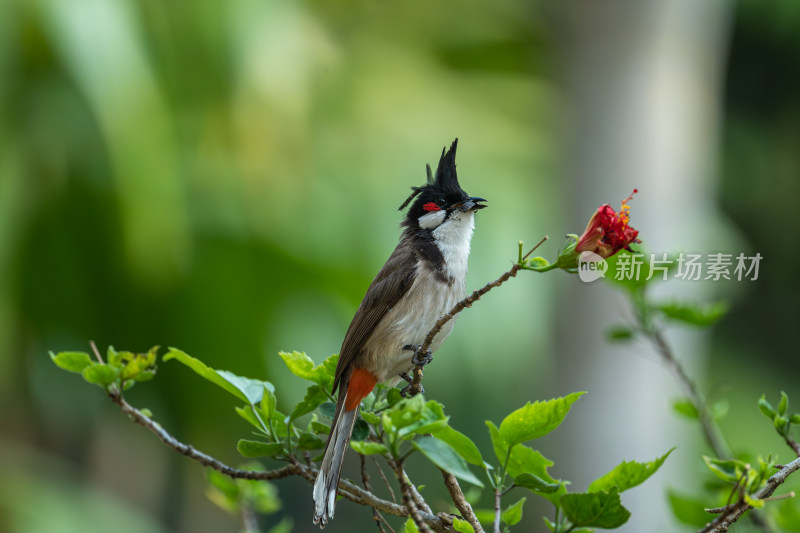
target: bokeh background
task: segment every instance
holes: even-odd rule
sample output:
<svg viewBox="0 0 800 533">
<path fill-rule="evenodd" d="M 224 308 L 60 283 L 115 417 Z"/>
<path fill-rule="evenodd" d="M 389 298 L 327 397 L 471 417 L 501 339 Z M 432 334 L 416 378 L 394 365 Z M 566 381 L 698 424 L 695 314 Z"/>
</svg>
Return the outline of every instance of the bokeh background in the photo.
<svg viewBox="0 0 800 533">
<path fill-rule="evenodd" d="M 541 251 L 552 258 L 565 232 L 581 232 L 592 210 L 638 189 L 632 220 L 651 251 L 758 252 L 764 257 L 757 282 L 671 283 L 661 288 L 664 298 L 730 299 L 733 311 L 710 333 L 674 331 L 671 338 L 705 391 L 730 403 L 723 426 L 734 447 L 789 458 L 789 453 L 754 406 L 761 393 L 800 395 L 796 334 L 800 304 L 796 204 L 800 194 L 800 7 L 797 1 L 616 0 L 544 2 L 336 2 L 268 0 L 165 2 L 150 0 L 1 0 L 0 16 L 0 530 L 12 533 L 238 531 L 241 523 L 207 501 L 203 471 L 127 421 L 97 389 L 53 367 L 48 350 L 88 350 L 88 341 L 142 352 L 153 345 L 176 346 L 216 367 L 275 382 L 283 407 L 301 399 L 303 385 L 284 369 L 277 351 L 301 349 L 318 361 L 336 351 L 364 291 L 396 243 L 402 215 L 397 208 L 447 143 L 459 136 L 458 167 L 463 188 L 490 201 L 477 220 L 467 287 L 476 288 L 509 268 L 519 239 L 531 245 L 545 234 L 555 237 Z M 604 339 L 604 328 L 625 318 L 626 306 L 611 290 L 558 272 L 543 276 L 525 273 L 466 312 L 425 376 L 428 395 L 445 403 L 453 425 L 490 450 L 483 420 L 498 420 L 524 402 L 588 390 L 560 430 L 535 444 L 557 463 L 550 471 L 579 489 L 623 459 L 649 460 L 680 446 L 656 478 L 622 497 L 634 516 L 624 531 L 683 531 L 669 515 L 666 488 L 697 494 L 704 478 L 698 428 L 676 418 L 669 405 L 680 394 L 668 370 L 646 345 L 610 346 Z M 249 432 L 230 399 L 175 363 L 161 365 L 158 378 L 128 394 L 178 437 L 229 463 L 237 463 L 235 441 Z M 265 530 L 288 515 L 297 531 L 310 531 L 310 486 L 300 479 L 277 484 L 284 509 L 262 521 Z M 368 510 L 343 501 L 329 531 L 372 527 Z M 440 480 L 419 462 L 417 476 L 433 503 L 444 502 Z M 528 502 L 521 530 L 538 531 L 547 508 Z"/>
</svg>

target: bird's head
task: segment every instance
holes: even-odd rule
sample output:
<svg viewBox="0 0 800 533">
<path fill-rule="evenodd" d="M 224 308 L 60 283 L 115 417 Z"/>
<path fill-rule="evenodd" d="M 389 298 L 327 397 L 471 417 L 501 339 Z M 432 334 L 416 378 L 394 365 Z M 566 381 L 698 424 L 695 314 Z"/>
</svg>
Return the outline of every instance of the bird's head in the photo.
<svg viewBox="0 0 800 533">
<path fill-rule="evenodd" d="M 443 150 L 435 175 L 432 174 L 430 165 L 426 165 L 428 178 L 426 185 L 419 187 L 412 187 L 412 193 L 399 209 L 402 210 L 411 204 L 403 224 L 409 231 L 424 230 L 433 231 L 442 226 L 469 220 L 470 226 L 475 211 L 487 207 L 483 204 L 486 200 L 479 197 L 470 197 L 460 186 L 457 176 L 455 159 L 458 139 L 454 140 L 449 150 Z"/>
</svg>

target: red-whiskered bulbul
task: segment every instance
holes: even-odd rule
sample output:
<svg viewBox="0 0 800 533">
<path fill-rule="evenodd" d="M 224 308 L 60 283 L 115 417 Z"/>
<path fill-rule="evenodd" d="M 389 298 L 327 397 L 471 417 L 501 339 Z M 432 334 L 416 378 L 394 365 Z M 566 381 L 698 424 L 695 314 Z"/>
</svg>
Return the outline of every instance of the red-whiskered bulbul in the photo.
<svg viewBox="0 0 800 533">
<path fill-rule="evenodd" d="M 369 287 L 347 331 L 340 352 L 333 385 L 334 392 L 338 389 L 337 405 L 320 469 L 313 488 L 314 523 L 323 527 L 333 517 L 344 454 L 348 446 L 361 401 L 370 393 L 378 382 L 390 381 L 394 384 L 411 370 L 414 363 L 424 363 L 430 361 L 430 353 L 418 354 L 417 349 L 438 319 L 464 298 L 468 258 L 476 211 L 485 207 L 483 198 L 469 196 L 460 186 L 457 177 L 455 160 L 458 138 L 447 151 L 443 150 L 434 178 L 427 165 L 427 185 L 412 188 L 413 192 L 399 209 L 411 205 L 403 222 L 404 229 L 399 243 Z M 452 330 L 455 321 L 451 320 L 438 332 L 431 345 L 431 351 L 436 351 Z"/>
</svg>

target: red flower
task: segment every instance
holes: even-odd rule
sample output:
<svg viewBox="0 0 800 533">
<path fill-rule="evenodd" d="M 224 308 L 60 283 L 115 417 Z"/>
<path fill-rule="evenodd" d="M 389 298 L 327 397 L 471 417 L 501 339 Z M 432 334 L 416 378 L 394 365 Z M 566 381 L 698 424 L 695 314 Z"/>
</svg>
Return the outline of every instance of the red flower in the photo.
<svg viewBox="0 0 800 533">
<path fill-rule="evenodd" d="M 620 212 L 618 213 L 608 204 L 601 205 L 591 218 L 584 233 L 579 239 L 575 249 L 578 254 L 585 251 L 589 251 L 597 254 L 604 258 L 610 257 L 623 249 L 630 250 L 630 243 L 641 242 L 637 239 L 638 231 L 628 225 L 630 208 L 627 204 L 638 190 L 634 189 L 630 196 L 622 201 Z"/>
</svg>

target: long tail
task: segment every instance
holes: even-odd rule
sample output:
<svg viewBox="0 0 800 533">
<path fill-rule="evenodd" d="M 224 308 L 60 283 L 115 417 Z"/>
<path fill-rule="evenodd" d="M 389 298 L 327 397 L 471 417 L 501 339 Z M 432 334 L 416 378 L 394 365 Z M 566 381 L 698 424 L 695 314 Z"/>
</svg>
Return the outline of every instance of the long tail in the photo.
<svg viewBox="0 0 800 533">
<path fill-rule="evenodd" d="M 359 368 L 354 368 L 351 374 L 343 379 L 339 389 L 339 395 L 333 423 L 319 472 L 313 488 L 313 496 L 314 506 L 313 519 L 314 523 L 323 527 L 333 518 L 344 456 L 350 440 L 361 400 L 373 389 L 377 381 L 376 377 L 369 372 Z"/>
<path fill-rule="evenodd" d="M 347 410 L 340 408 L 331 432 L 329 440 L 313 490 L 314 510 L 313 522 L 324 527 L 334 514 L 339 481 L 341 474 L 344 454 L 347 449 L 354 425 L 358 409 Z"/>
</svg>

